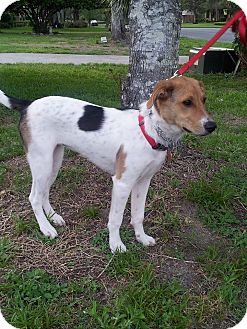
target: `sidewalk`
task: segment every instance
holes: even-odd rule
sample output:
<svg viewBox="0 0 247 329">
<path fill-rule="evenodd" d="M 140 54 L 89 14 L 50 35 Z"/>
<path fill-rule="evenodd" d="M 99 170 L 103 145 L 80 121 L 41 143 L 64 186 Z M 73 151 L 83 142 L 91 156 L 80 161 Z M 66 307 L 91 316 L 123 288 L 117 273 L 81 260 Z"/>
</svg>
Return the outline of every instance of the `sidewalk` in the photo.
<svg viewBox="0 0 247 329">
<path fill-rule="evenodd" d="M 65 54 L 51 54 L 29 53 L 0 53 L 0 64 L 4 64 L 27 63 L 42 63 L 46 64 L 50 63 L 63 64 L 76 64 L 74 65 L 93 63 L 101 63 L 122 64 L 129 64 L 129 56 L 103 55 L 87 55 Z M 179 64 L 183 64 L 188 61 L 189 57 L 187 56 L 179 56 Z"/>
</svg>

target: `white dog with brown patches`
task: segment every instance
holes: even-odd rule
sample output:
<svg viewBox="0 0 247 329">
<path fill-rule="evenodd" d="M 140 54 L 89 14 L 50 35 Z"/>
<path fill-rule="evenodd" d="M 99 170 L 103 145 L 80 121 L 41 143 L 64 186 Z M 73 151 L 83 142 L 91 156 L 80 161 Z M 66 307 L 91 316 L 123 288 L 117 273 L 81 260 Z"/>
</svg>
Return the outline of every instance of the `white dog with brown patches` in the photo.
<svg viewBox="0 0 247 329">
<path fill-rule="evenodd" d="M 161 81 L 157 83 L 149 100 L 140 105 L 139 111 L 131 109 L 122 111 L 118 109 L 101 107 L 80 100 L 57 96 L 45 97 L 31 102 L 18 100 L 0 92 L 0 102 L 7 107 L 19 110 L 21 117 L 19 126 L 26 152 L 32 175 L 32 186 L 29 198 L 41 231 L 45 235 L 52 238 L 58 236 L 56 231 L 47 218 L 57 225 L 65 225 L 62 217 L 54 211 L 49 200 L 50 189 L 56 178 L 62 163 L 64 152 L 64 147 L 74 150 L 82 155 L 112 176 L 113 183 L 111 204 L 108 223 L 110 248 L 113 253 L 117 250 L 125 251 L 126 247 L 121 240 L 119 232 L 127 200 L 131 192 L 131 223 L 134 227 L 136 239 L 146 246 L 155 244 L 155 239 L 145 233 L 143 226 L 145 201 L 151 178 L 160 168 L 174 144 L 178 142 L 185 131 L 200 135 L 206 135 L 215 130 L 216 126 L 205 110 L 205 98 L 203 84 L 193 79 L 185 77 L 178 77 L 173 79 Z"/>
</svg>

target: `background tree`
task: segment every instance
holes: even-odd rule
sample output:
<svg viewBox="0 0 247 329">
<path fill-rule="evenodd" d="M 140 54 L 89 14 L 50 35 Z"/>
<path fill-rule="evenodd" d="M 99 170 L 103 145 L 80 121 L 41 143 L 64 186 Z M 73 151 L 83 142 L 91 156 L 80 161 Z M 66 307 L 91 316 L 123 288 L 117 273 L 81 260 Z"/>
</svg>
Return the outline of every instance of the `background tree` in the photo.
<svg viewBox="0 0 247 329">
<path fill-rule="evenodd" d="M 171 77 L 177 68 L 181 17 L 179 4 L 179 0 L 132 0 L 130 6 L 129 24 L 130 34 L 130 61 L 128 78 L 123 84 L 123 90 L 122 101 L 124 106 L 137 107 L 142 101 L 147 100 L 155 84 L 159 80 Z"/>
<path fill-rule="evenodd" d="M 195 21 L 202 19 L 207 11 L 209 12 L 209 18 L 213 17 L 215 21 L 217 21 L 223 17 L 222 9 L 228 9 L 228 12 L 226 17 L 225 18 L 230 15 L 235 11 L 237 6 L 231 2 L 230 2 L 226 0 L 180 0 L 181 4 L 181 9 L 184 10 L 189 10 L 194 12 L 195 16 Z"/>
<path fill-rule="evenodd" d="M 80 8 L 87 9 L 94 9 L 98 8 L 102 6 L 102 0 L 20 0 L 12 5 L 9 10 L 14 10 L 15 12 L 24 16 L 28 18 L 33 26 L 33 32 L 38 33 L 49 34 L 49 25 L 51 22 L 53 15 L 57 12 L 63 9 L 69 8 L 80 9 Z"/>
<path fill-rule="evenodd" d="M 127 19 L 129 11 L 130 0 L 112 0 L 111 3 L 111 25 L 112 39 L 115 41 L 120 41 L 125 39 L 126 35 L 126 31 L 125 26 Z"/>
</svg>

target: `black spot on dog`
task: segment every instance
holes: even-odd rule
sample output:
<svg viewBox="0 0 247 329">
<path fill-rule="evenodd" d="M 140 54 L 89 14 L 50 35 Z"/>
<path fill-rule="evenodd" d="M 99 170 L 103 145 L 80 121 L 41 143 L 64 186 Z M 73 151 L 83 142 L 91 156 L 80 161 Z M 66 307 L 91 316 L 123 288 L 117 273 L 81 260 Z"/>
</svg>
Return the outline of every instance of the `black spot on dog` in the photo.
<svg viewBox="0 0 247 329">
<path fill-rule="evenodd" d="M 86 105 L 84 108 L 84 113 L 82 117 L 78 120 L 78 125 L 81 130 L 86 131 L 95 131 L 100 129 L 104 121 L 104 111 L 102 107 L 100 107 L 92 105 Z"/>
</svg>

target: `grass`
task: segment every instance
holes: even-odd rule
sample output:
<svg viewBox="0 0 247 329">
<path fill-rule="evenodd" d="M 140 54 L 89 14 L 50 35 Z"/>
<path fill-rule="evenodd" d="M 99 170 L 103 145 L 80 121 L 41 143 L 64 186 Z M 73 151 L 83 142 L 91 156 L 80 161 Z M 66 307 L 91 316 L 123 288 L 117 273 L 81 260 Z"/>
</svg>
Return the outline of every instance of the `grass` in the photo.
<svg viewBox="0 0 247 329">
<path fill-rule="evenodd" d="M 236 244 L 246 248 L 247 246 L 247 236 L 246 227 L 247 221 L 245 217 L 246 213 L 243 205 L 246 204 L 247 186 L 246 173 L 242 170 L 234 168 L 234 170 L 229 165 L 216 174 L 210 181 L 205 177 L 195 182 L 192 182 L 186 190 L 186 197 L 190 200 L 200 205 L 200 211 L 201 219 L 209 226 L 213 229 L 220 232 L 224 236 L 232 238 Z"/>
<path fill-rule="evenodd" d="M 2 285 L 0 292 L 8 297 L 8 301 L 5 310 L 6 314 L 11 314 L 13 320 L 18 328 L 42 328 L 46 329 L 59 327 L 63 322 L 65 326 L 68 322 L 73 323 L 72 316 L 76 309 L 79 316 L 74 321 L 79 319 L 82 316 L 81 320 L 86 322 L 86 317 L 83 312 L 86 305 L 95 294 L 98 288 L 97 284 L 93 282 L 85 281 L 65 283 L 58 281 L 44 271 L 39 269 L 35 269 L 22 275 L 12 272 L 8 273 L 5 277 L 6 283 Z M 83 292 L 87 294 L 87 298 L 81 299 L 79 295 Z"/>
<path fill-rule="evenodd" d="M 12 219 L 14 223 L 15 227 L 15 234 L 18 236 L 20 236 L 24 234 L 32 234 L 35 230 L 37 226 L 36 222 L 33 220 L 27 220 L 15 213 L 13 214 L 12 215 Z"/>
<path fill-rule="evenodd" d="M 8 265 L 12 258 L 13 258 L 14 254 L 14 248 L 10 240 L 6 237 L 1 237 L 0 240 L 0 268 L 3 268 Z"/>
<path fill-rule="evenodd" d="M 100 215 L 100 211 L 98 207 L 92 206 L 87 206 L 82 209 L 81 208 L 81 213 L 84 218 L 91 219 L 99 219 Z"/>
<path fill-rule="evenodd" d="M 15 29 L 1 29 L 0 38 L 0 53 L 9 52 L 17 53 L 20 52 L 24 53 L 28 52 L 33 53 L 51 53 L 70 54 L 104 55 L 128 55 L 128 47 L 122 43 L 112 43 L 110 40 L 111 33 L 105 28 L 67 29 L 62 29 L 57 33 L 48 36 L 42 35 L 34 35 L 31 33 L 31 29 L 13 28 Z M 106 44 L 100 44 L 100 38 L 105 35 L 110 42 Z"/>
<path fill-rule="evenodd" d="M 10 52 L 11 53 L 16 53 L 20 52 L 25 53 L 54 53 L 63 54 L 112 55 L 128 55 L 129 53 L 127 44 L 121 43 L 115 43 L 110 40 L 111 36 L 110 32 L 105 28 L 68 29 L 62 29 L 57 33 L 53 35 L 33 35 L 30 28 L 13 28 L 11 29 L 2 29 L 0 35 L 0 53 Z M 186 38 L 180 38 L 180 55 L 189 55 L 189 50 L 194 47 L 201 47 L 205 44 L 205 40 L 190 39 Z M 215 46 L 218 47 L 231 48 L 231 43 L 216 42 Z M 106 36 L 109 40 L 109 44 L 100 44 L 99 41 L 102 36 Z"/>
<path fill-rule="evenodd" d="M 135 276 L 135 280 L 128 287 L 123 289 L 119 295 L 113 300 L 113 310 L 105 306 L 100 306 L 95 302 L 89 313 L 96 321 L 100 328 L 110 329 L 117 328 L 137 328 L 135 329 L 143 328 L 147 329 L 152 328 L 183 328 L 187 327 L 191 320 L 185 313 L 188 302 L 188 296 L 180 286 L 178 283 L 168 284 L 157 281 L 150 266 L 146 265 L 144 269 L 139 268 Z"/>
<path fill-rule="evenodd" d="M 226 328 L 238 322 L 245 312 L 247 291 L 246 268 L 247 225 L 246 218 L 246 103 L 247 78 L 242 74 L 236 77 L 220 75 L 194 76 L 204 81 L 207 92 L 207 108 L 213 113 L 218 125 L 217 131 L 206 138 L 185 137 L 189 153 L 184 157 L 178 156 L 153 179 L 146 206 L 146 232 L 156 237 L 157 245 L 151 248 L 144 248 L 137 243 L 130 225 L 125 222 L 121 231 L 121 236 L 128 249 L 128 253 L 112 255 L 109 251 L 106 219 L 110 203 L 110 179 L 95 167 L 70 152 L 66 152 L 65 164 L 52 191 L 52 202 L 65 219 L 67 226 L 59 229 L 59 238 L 51 241 L 40 234 L 28 202 L 28 195 L 30 188 L 30 175 L 17 130 L 18 114 L 0 106 L 0 138 L 2 142 L 0 152 L 0 203 L 2 207 L 0 226 L 0 271 L 1 275 L 0 300 L 2 310 L 9 322 L 19 328 L 70 329 L 112 328 L 149 329 L 153 328 L 192 329 L 219 327 L 224 323 Z M 6 93 L 20 98 L 33 99 L 52 94 L 74 97 L 107 106 L 119 106 L 119 82 L 127 73 L 127 66 L 101 65 L 34 65 L 0 65 L 1 87 Z M 124 219 L 130 220 L 130 208 L 128 204 Z"/>
<path fill-rule="evenodd" d="M 197 24 L 189 23 L 183 23 L 182 26 L 184 28 L 219 28 L 225 24 L 225 22 L 215 22 L 217 23 L 209 22 L 201 22 Z"/>
</svg>

